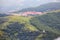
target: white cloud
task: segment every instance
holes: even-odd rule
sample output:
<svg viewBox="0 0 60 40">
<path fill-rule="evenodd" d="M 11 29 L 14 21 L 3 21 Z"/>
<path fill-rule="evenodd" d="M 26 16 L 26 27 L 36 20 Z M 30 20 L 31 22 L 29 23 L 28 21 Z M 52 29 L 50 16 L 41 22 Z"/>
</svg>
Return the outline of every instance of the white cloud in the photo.
<svg viewBox="0 0 60 40">
<path fill-rule="evenodd" d="M 54 2 L 57 2 L 59 0 L 54 0 Z"/>
<path fill-rule="evenodd" d="M 22 6 L 25 0 L 0 0 L 0 5 L 3 6 L 10 6 L 17 5 L 21 5 Z"/>
<path fill-rule="evenodd" d="M 56 0 L 59 1 L 60 1 L 60 0 Z"/>
<path fill-rule="evenodd" d="M 22 3 L 26 0 L 15 0 L 16 3 Z"/>
<path fill-rule="evenodd" d="M 42 0 L 38 0 L 36 1 L 40 1 Z"/>
<path fill-rule="evenodd" d="M 53 0 L 53 2 L 60 2 L 60 0 Z"/>
</svg>

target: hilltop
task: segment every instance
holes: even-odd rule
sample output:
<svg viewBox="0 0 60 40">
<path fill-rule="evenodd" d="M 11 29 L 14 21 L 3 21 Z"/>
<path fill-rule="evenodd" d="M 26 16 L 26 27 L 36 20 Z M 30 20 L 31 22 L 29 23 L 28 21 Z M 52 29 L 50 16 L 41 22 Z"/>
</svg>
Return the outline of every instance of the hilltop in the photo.
<svg viewBox="0 0 60 40">
<path fill-rule="evenodd" d="M 24 17 L 26 16 L 22 16 L 10 15 L 8 16 L 0 17 L 0 40 L 43 40 L 41 39 L 46 40 L 55 40 L 53 39 L 60 36 L 60 11 L 56 11 L 54 12 L 49 12 L 43 15 L 33 16 L 32 17 L 30 16 L 26 17 L 28 16 Z"/>
</svg>

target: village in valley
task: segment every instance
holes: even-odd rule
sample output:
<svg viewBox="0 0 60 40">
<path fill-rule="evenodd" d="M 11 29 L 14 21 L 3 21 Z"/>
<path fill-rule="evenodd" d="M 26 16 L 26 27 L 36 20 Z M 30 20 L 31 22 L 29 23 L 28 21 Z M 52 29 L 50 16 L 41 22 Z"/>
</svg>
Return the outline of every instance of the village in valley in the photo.
<svg viewBox="0 0 60 40">
<path fill-rule="evenodd" d="M 31 16 L 42 15 L 47 13 L 39 12 L 33 12 L 29 11 L 31 12 L 27 12 L 15 13 L 11 13 L 11 15 L 20 16 Z"/>
</svg>

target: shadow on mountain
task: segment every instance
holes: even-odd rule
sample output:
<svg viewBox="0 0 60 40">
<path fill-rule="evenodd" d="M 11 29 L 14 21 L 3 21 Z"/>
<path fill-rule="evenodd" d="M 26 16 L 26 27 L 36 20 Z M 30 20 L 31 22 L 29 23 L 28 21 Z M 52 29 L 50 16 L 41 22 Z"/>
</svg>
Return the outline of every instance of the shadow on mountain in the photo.
<svg viewBox="0 0 60 40">
<path fill-rule="evenodd" d="M 2 30 L 7 34 L 10 39 L 15 40 L 13 39 L 18 40 L 18 39 L 21 40 L 35 40 L 36 36 L 37 36 L 41 33 L 40 32 L 34 31 L 35 32 L 29 31 L 24 29 L 25 25 L 23 24 L 21 24 L 17 22 L 13 23 L 7 26 L 7 29 Z"/>
</svg>

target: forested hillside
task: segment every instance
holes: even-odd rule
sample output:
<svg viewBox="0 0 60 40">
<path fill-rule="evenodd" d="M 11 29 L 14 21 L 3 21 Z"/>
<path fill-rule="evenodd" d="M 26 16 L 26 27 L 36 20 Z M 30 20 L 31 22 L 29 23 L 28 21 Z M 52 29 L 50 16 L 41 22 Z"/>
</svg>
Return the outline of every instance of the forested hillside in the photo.
<svg viewBox="0 0 60 40">
<path fill-rule="evenodd" d="M 42 30 L 46 30 L 52 32 L 56 32 L 55 33 L 57 32 L 57 34 L 60 34 L 59 29 L 60 31 L 60 12 L 55 13 L 57 12 L 51 12 L 53 13 L 48 13 L 44 15 L 38 16 L 34 18 L 31 19 L 31 24 L 35 26 L 39 29 Z M 55 30 L 56 31 L 54 31 L 54 30 Z"/>
<path fill-rule="evenodd" d="M 53 12 L 49 13 L 49 11 L 47 14 L 36 16 L 27 16 L 29 17 L 25 16 L 10 16 L 0 17 L 0 40 L 53 40 L 58 37 L 60 36 L 60 12 Z"/>
</svg>

